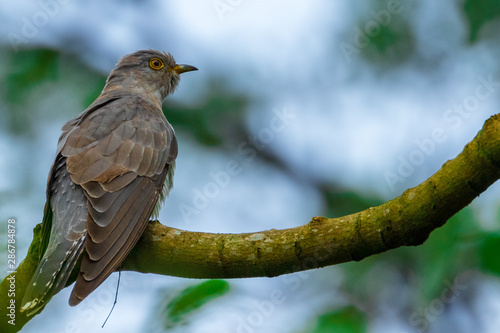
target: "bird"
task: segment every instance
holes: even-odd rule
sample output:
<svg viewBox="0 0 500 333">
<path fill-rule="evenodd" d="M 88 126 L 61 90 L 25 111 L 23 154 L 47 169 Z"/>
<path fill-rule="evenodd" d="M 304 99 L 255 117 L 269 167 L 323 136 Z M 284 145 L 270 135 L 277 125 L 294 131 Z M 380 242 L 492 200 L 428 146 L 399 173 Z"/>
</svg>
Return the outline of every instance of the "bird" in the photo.
<svg viewBox="0 0 500 333">
<path fill-rule="evenodd" d="M 173 177 L 178 148 L 174 130 L 162 111 L 163 100 L 177 88 L 182 73 L 198 70 L 195 66 L 178 64 L 170 53 L 153 50 L 140 50 L 123 57 L 109 74 L 102 92 L 92 104 L 75 118 L 65 124 L 58 142 L 56 156 L 48 176 L 46 195 L 47 199 L 42 222 L 40 245 L 42 256 L 23 297 L 21 311 L 30 316 L 39 312 L 54 295 L 64 288 L 76 264 L 81 260 L 80 268 L 69 299 L 69 306 L 77 305 L 98 287 L 113 271 L 117 270 L 143 233 L 151 217 L 155 217 L 161 204 L 173 186 Z"/>
</svg>

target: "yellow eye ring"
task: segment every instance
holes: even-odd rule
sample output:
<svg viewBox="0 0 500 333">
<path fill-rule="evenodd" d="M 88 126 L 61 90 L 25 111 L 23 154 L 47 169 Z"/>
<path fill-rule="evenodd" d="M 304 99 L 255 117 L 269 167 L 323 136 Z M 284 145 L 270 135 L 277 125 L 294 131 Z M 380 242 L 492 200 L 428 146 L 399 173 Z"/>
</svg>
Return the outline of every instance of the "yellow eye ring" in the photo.
<svg viewBox="0 0 500 333">
<path fill-rule="evenodd" d="M 162 60 L 158 58 L 152 58 L 149 62 L 149 66 L 153 69 L 158 70 L 162 69 L 164 66 L 164 64 Z"/>
</svg>

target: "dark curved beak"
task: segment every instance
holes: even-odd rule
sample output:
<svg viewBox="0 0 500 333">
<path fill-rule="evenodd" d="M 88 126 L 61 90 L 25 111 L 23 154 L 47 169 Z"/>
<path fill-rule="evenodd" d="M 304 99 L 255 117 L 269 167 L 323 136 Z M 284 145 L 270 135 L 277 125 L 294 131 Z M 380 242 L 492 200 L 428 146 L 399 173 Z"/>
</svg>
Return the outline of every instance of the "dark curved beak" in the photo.
<svg viewBox="0 0 500 333">
<path fill-rule="evenodd" d="M 179 74 L 185 73 L 186 72 L 199 70 L 195 67 L 190 65 L 182 64 L 178 64 L 173 68 L 172 69 Z"/>
</svg>

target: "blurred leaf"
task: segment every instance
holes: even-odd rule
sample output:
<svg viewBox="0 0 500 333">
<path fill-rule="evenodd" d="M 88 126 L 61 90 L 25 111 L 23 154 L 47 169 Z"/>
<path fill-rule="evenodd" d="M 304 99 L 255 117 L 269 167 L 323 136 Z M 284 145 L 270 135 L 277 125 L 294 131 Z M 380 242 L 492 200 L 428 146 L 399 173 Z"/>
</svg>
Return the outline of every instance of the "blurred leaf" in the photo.
<svg viewBox="0 0 500 333">
<path fill-rule="evenodd" d="M 327 203 L 327 216 L 333 218 L 352 214 L 364 210 L 371 207 L 377 206 L 383 203 L 381 199 L 373 197 L 368 197 L 356 192 L 336 190 L 337 189 L 325 188 L 323 193 Z"/>
<path fill-rule="evenodd" d="M 47 49 L 34 49 L 17 52 L 7 51 L 9 66 L 3 78 L 5 89 L 0 89 L 0 96 L 7 102 L 4 114 L 9 131 L 17 135 L 33 135 L 39 123 L 46 121 L 53 121 L 59 117 L 67 120 L 81 112 L 94 101 L 103 89 L 106 78 L 103 74 L 94 70 L 74 56 Z M 50 82 L 48 86 L 43 85 Z"/>
<path fill-rule="evenodd" d="M 485 238 L 480 246 L 481 267 L 483 271 L 499 276 L 500 276 L 500 261 L 499 257 L 500 249 L 500 233 L 492 233 Z"/>
<path fill-rule="evenodd" d="M 490 21 L 500 18 L 500 1 L 496 0 L 465 0 L 464 5 L 464 12 L 469 25 L 469 40 L 471 43 L 475 42 L 478 38 L 481 29 L 483 25 Z"/>
<path fill-rule="evenodd" d="M 84 109 L 95 101 L 102 91 L 105 85 L 106 81 L 106 76 L 102 75 L 102 76 L 95 74 L 90 82 L 91 84 L 85 85 L 89 88 L 87 88 L 83 97 L 83 101 Z"/>
<path fill-rule="evenodd" d="M 369 257 L 359 262 L 353 262 L 342 264 L 345 275 L 351 278 L 345 280 L 343 288 L 346 293 L 351 295 L 368 307 L 376 306 L 378 298 L 383 291 L 393 287 L 387 284 L 387 279 L 391 279 L 391 268 L 399 272 L 400 279 L 406 282 L 414 293 L 411 297 L 415 301 L 415 306 L 426 305 L 441 294 L 442 290 L 448 287 L 446 281 L 453 281 L 456 276 L 465 270 L 476 267 L 478 258 L 476 237 L 479 233 L 477 225 L 474 221 L 471 208 L 465 208 L 453 217 L 443 226 L 433 231 L 426 242 L 420 246 L 412 247 L 401 247 L 382 254 Z"/>
<path fill-rule="evenodd" d="M 432 232 L 427 241 L 423 244 L 415 248 L 404 248 L 412 253 L 405 253 L 411 256 L 406 258 L 406 263 L 412 270 L 413 283 L 417 284 L 416 288 L 414 287 L 416 294 L 414 298 L 417 304 L 426 305 L 434 299 L 440 296 L 444 289 L 448 287 L 446 281 L 453 281 L 457 275 L 461 272 L 472 267 L 476 267 L 478 258 L 475 244 L 470 238 L 479 233 L 471 208 L 465 208 L 454 216 L 441 227 Z"/>
<path fill-rule="evenodd" d="M 33 110 L 26 106 L 28 100 L 31 92 L 36 86 L 48 80 L 55 80 L 58 76 L 58 64 L 59 56 L 57 51 L 45 49 L 34 49 L 32 50 L 23 50 L 16 53 L 11 52 L 9 62 L 8 69 L 5 79 L 5 89 L 1 93 L 4 100 L 10 105 L 6 110 L 8 124 L 8 128 L 15 133 L 22 133 L 29 132 L 34 121 L 32 118 Z"/>
<path fill-rule="evenodd" d="M 318 319 L 315 328 L 309 332 L 311 333 L 361 333 L 366 331 L 366 322 L 367 322 L 365 314 L 354 307 L 350 306 L 351 307 L 346 307 L 333 312 L 322 315 Z"/>
<path fill-rule="evenodd" d="M 362 57 L 369 61 L 384 67 L 393 67 L 403 63 L 412 55 L 415 49 L 415 41 L 414 34 L 407 20 L 404 16 L 405 7 L 400 4 L 399 6 L 394 6 L 394 1 L 390 0 L 374 0 L 367 8 L 371 8 L 369 14 L 362 18 L 356 28 L 355 40 L 358 49 Z"/>
<path fill-rule="evenodd" d="M 187 316 L 193 311 L 201 307 L 212 299 L 223 295 L 229 291 L 230 287 L 229 283 L 223 280 L 208 280 L 197 285 L 186 288 L 172 300 L 170 300 L 165 309 L 166 317 L 164 323 L 166 329 L 173 327 L 178 323 L 186 319 Z"/>
<path fill-rule="evenodd" d="M 246 96 L 233 94 L 218 83 L 213 83 L 208 85 L 211 87 L 200 107 L 186 107 L 170 103 L 167 98 L 164 109 L 166 116 L 176 129 L 176 130 L 183 129 L 195 137 L 200 143 L 213 146 L 219 146 L 230 141 L 234 142 L 242 141 L 245 137 L 246 130 L 243 120 L 244 112 L 249 102 Z"/>
<path fill-rule="evenodd" d="M 476 247 L 467 242 L 470 237 L 478 232 L 477 224 L 474 219 L 473 213 L 470 208 L 465 208 L 454 216 L 442 227 L 435 230 L 421 248 L 422 253 L 419 257 L 420 274 L 422 283 L 421 290 L 422 301 L 426 303 L 438 296 L 446 286 L 445 281 L 454 279 L 460 272 L 476 265 L 477 261 L 477 252 Z"/>
<path fill-rule="evenodd" d="M 23 103 L 33 87 L 45 80 L 55 80 L 58 75 L 58 63 L 59 55 L 57 51 L 45 49 L 22 50 L 16 53 L 12 53 L 10 60 L 9 71 L 6 78 L 7 87 L 6 98 L 7 101 L 14 104 Z"/>
<path fill-rule="evenodd" d="M 403 63 L 411 56 L 415 49 L 415 43 L 413 34 L 407 22 L 401 19 L 393 19 L 398 22 L 392 22 L 387 26 L 379 26 L 381 31 L 370 38 L 370 42 L 366 49 L 361 51 L 363 56 L 370 61 L 382 65 L 395 66 Z"/>
</svg>

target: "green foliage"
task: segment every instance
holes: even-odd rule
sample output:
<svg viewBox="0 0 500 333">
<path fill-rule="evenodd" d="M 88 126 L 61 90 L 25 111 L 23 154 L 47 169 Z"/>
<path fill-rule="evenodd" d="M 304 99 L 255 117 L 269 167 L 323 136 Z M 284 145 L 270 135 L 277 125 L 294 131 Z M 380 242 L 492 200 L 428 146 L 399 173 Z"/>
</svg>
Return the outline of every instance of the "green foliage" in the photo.
<svg viewBox="0 0 500 333">
<path fill-rule="evenodd" d="M 178 130 L 183 130 L 191 134 L 196 140 L 205 145 L 220 146 L 230 142 L 238 142 L 244 139 L 246 131 L 243 121 L 244 112 L 249 102 L 246 96 L 230 94 L 220 83 L 214 83 L 202 102 L 196 107 L 191 107 L 174 104 L 167 100 L 165 103 L 164 112 L 169 121 Z"/>
<path fill-rule="evenodd" d="M 83 102 L 84 108 L 85 108 L 94 102 L 95 99 L 99 96 L 103 89 L 105 85 L 106 81 L 106 77 L 103 75 L 97 75 L 88 87 L 86 91 L 84 91 Z"/>
<path fill-rule="evenodd" d="M 313 330 L 309 331 L 311 333 L 329 333 L 333 332 L 338 333 L 361 333 L 366 331 L 366 322 L 367 322 L 365 314 L 354 307 L 351 306 L 345 307 L 332 312 L 321 315 L 318 319 L 316 325 Z"/>
<path fill-rule="evenodd" d="M 228 292 L 230 288 L 229 283 L 223 280 L 208 280 L 196 285 L 186 288 L 171 300 L 169 300 L 164 310 L 164 328 L 167 329 L 175 326 L 183 322 L 188 319 L 188 316 L 214 298 L 220 297 Z"/>
<path fill-rule="evenodd" d="M 492 233 L 483 239 L 480 246 L 481 267 L 483 271 L 499 276 L 500 276 L 500 262 L 499 258 L 500 248 L 500 233 Z"/>
<path fill-rule="evenodd" d="M 58 66 L 59 54 L 57 51 L 45 49 L 36 49 L 32 50 L 25 50 L 11 54 L 9 65 L 9 71 L 6 78 L 6 101 L 15 104 L 24 102 L 25 98 L 36 85 L 47 80 L 55 80 L 58 76 Z"/>
<path fill-rule="evenodd" d="M 376 65 L 386 68 L 393 68 L 403 63 L 412 55 L 415 50 L 415 41 L 414 34 L 404 14 L 406 7 L 401 4 L 398 8 L 398 12 L 389 13 L 388 8 L 392 8 L 389 0 L 376 0 L 369 6 L 371 14 L 360 20 L 358 27 L 363 32 L 364 39 L 367 44 L 366 48 L 360 50 L 362 57 Z"/>
<path fill-rule="evenodd" d="M 469 26 L 469 42 L 473 43 L 473 42 L 477 41 L 480 32 L 483 25 L 490 21 L 500 18 L 500 1 L 496 0 L 465 0 L 463 7 L 464 13 Z"/>
<path fill-rule="evenodd" d="M 444 225 L 433 232 L 425 243 L 417 247 L 402 247 L 389 252 L 369 257 L 359 262 L 351 262 L 341 265 L 347 278 L 341 287 L 347 294 L 361 302 L 369 309 L 377 304 L 377 300 L 383 292 L 396 287 L 387 281 L 395 281 L 402 284 L 407 284 L 412 293 L 409 297 L 413 300 L 415 307 L 426 306 L 434 299 L 440 296 L 444 289 L 448 288 L 447 282 L 452 282 L 463 271 L 477 267 L 478 255 L 477 243 L 474 236 L 479 234 L 471 209 L 465 208 Z"/>
<path fill-rule="evenodd" d="M 382 199 L 369 197 L 365 195 L 356 192 L 345 190 L 338 190 L 331 188 L 327 188 L 322 191 L 327 203 L 327 211 L 325 215 L 332 218 L 339 217 L 355 213 L 364 210 L 368 208 L 377 206 L 383 203 Z"/>
<path fill-rule="evenodd" d="M 57 51 L 44 49 L 36 49 L 34 50 L 25 50 L 15 53 L 11 52 L 8 61 L 8 70 L 4 79 L 6 84 L 5 90 L 2 93 L 2 98 L 7 104 L 11 112 L 6 113 L 9 130 L 18 134 L 30 131 L 32 121 L 30 118 L 32 114 L 32 110 L 27 106 L 28 97 L 34 88 L 44 82 L 56 80 L 58 76 L 58 67 L 59 55 Z"/>
<path fill-rule="evenodd" d="M 26 49 L 16 53 L 11 50 L 5 52 L 8 66 L 1 79 L 5 83 L 5 89 L 0 90 L 0 98 L 5 102 L 6 108 L 3 113 L 6 120 L 7 129 L 16 135 L 29 136 L 37 132 L 36 127 L 45 120 L 53 121 L 55 117 L 62 116 L 68 120 L 82 111 L 98 96 L 104 86 L 105 76 L 90 69 L 73 57 L 63 54 L 57 50 L 43 49 Z"/>
<path fill-rule="evenodd" d="M 380 65 L 386 65 L 392 67 L 396 65 L 404 63 L 412 54 L 415 48 L 413 34 L 407 22 L 402 20 L 398 20 L 399 22 L 392 23 L 387 26 L 381 26 L 378 34 L 372 38 L 369 46 L 367 47 L 366 52 L 362 52 L 364 57 L 369 60 Z"/>
<path fill-rule="evenodd" d="M 477 249 L 473 243 L 466 242 L 470 236 L 478 233 L 477 225 L 470 208 L 465 208 L 453 217 L 442 227 L 434 231 L 426 242 L 421 246 L 413 250 L 418 252 L 418 256 L 415 260 L 419 285 L 419 290 L 418 294 L 421 302 L 427 303 L 438 296 L 446 286 L 444 281 L 453 281 L 455 277 L 463 271 L 475 267 L 477 260 Z"/>
</svg>

